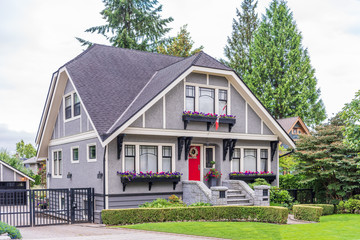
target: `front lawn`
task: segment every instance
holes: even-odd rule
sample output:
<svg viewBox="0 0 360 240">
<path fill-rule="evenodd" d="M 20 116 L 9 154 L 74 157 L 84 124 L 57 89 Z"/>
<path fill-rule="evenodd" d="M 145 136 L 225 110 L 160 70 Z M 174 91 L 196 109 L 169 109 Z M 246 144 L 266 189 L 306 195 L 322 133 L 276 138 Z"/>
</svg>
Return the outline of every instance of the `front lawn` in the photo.
<svg viewBox="0 0 360 240">
<path fill-rule="evenodd" d="M 267 223 L 245 222 L 179 222 L 157 223 L 152 223 L 122 226 L 126 228 L 138 229 L 154 231 L 175 233 L 213 237 L 232 239 L 316 239 L 322 239 L 326 240 L 335 239 L 360 239 L 360 215 L 350 214 L 335 214 L 337 215 L 324 216 L 320 218 L 320 223 L 308 224 L 286 225 L 280 225 Z"/>
</svg>

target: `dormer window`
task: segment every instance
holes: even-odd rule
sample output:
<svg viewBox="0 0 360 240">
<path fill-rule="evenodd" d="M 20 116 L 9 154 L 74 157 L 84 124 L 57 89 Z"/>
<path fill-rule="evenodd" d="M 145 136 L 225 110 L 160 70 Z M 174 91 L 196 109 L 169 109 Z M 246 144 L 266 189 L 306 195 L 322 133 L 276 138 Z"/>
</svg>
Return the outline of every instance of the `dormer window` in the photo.
<svg viewBox="0 0 360 240">
<path fill-rule="evenodd" d="M 64 97 L 64 108 L 65 120 L 69 120 L 80 115 L 81 111 L 80 110 L 80 101 L 76 93 L 74 92 L 69 94 Z"/>
<path fill-rule="evenodd" d="M 228 102 L 228 88 L 209 85 L 197 84 L 191 83 L 187 83 L 185 89 L 185 106 L 184 111 L 201 112 L 207 114 L 207 113 L 224 115 L 225 114 L 230 114 L 227 106 Z"/>
</svg>

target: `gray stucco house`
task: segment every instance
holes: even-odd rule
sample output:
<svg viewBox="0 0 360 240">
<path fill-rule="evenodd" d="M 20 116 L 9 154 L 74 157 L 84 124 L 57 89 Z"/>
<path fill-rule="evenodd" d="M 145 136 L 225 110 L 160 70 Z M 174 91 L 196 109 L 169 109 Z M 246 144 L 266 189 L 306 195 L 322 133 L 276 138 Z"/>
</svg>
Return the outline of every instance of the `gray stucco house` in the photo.
<svg viewBox="0 0 360 240">
<path fill-rule="evenodd" d="M 273 185 L 278 185 L 278 151 L 277 146 L 280 141 L 294 148 L 294 142 L 247 87 L 234 71 L 203 52 L 184 58 L 100 45 L 94 45 L 61 67 L 53 75 L 36 139 L 38 146 L 38 158 L 47 158 L 48 188 L 95 187 L 95 210 L 114 208 L 135 207 L 140 203 L 173 194 L 182 195 L 185 200 L 188 189 L 184 184 L 196 183 L 198 187 L 204 188 L 204 175 L 212 166 L 210 162 L 215 161 L 215 168 L 221 171 L 222 176 L 217 185 L 228 181 L 230 172 L 259 171 L 273 171 L 276 176 Z M 146 183 L 134 182 L 124 187 L 117 172 L 127 171 L 180 172 L 182 181 L 175 186 L 166 182 L 156 182 L 151 186 Z M 227 115 L 219 119 L 207 114 Z M 206 113 L 199 115 L 193 112 Z M 216 120 L 220 125 L 216 128 Z"/>
</svg>

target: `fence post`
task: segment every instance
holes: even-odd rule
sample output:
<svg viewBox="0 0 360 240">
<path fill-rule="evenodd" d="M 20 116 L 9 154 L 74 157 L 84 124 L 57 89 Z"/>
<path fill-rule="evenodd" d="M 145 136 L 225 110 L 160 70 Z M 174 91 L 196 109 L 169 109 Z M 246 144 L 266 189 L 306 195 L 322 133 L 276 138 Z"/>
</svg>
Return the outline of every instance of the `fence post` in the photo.
<svg viewBox="0 0 360 240">
<path fill-rule="evenodd" d="M 87 201 L 88 199 L 87 203 L 88 213 L 87 219 L 88 217 L 88 222 L 91 222 L 92 216 L 92 212 L 91 205 L 92 199 L 91 188 L 87 188 Z"/>
<path fill-rule="evenodd" d="M 70 189 L 70 196 L 71 212 L 71 223 L 73 224 L 75 221 L 75 208 L 74 203 L 75 205 L 74 196 L 74 189 Z"/>
<path fill-rule="evenodd" d="M 315 194 L 314 190 L 311 190 L 311 203 L 314 203 L 315 195 Z"/>
</svg>

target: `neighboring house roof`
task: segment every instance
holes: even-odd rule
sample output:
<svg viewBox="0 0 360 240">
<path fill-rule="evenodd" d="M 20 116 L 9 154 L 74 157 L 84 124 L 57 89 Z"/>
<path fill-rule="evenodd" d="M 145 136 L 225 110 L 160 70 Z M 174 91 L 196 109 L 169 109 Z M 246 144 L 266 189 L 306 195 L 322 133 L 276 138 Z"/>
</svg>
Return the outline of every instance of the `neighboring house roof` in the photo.
<svg viewBox="0 0 360 240">
<path fill-rule="evenodd" d="M 36 164 L 38 162 L 36 157 L 32 157 L 32 158 L 27 159 L 22 162 L 24 164 Z"/>
<path fill-rule="evenodd" d="M 306 133 L 306 134 L 310 134 L 310 132 L 305 124 L 300 117 L 296 116 L 298 117 L 292 117 L 280 119 L 277 119 L 278 122 L 283 128 L 287 133 L 291 133 L 290 132 L 298 122 L 302 127 Z"/>
<path fill-rule="evenodd" d="M 31 181 L 35 182 L 35 180 L 26 174 L 19 170 L 13 167 L 4 161 L 0 160 L 0 165 L 3 165 L 19 174 L 20 175 L 30 180 Z"/>
<path fill-rule="evenodd" d="M 244 94 L 251 95 L 256 103 L 262 106 L 261 110 L 266 112 L 267 118 L 271 118 L 272 123 L 279 128 L 279 134 L 291 142 L 293 140 L 282 129 L 256 97 L 251 92 L 232 69 L 224 65 L 204 52 L 200 52 L 192 56 L 185 58 L 127 49 L 94 44 L 94 45 L 72 60 L 67 63 L 54 74 L 40 124 L 36 140 L 37 144 L 41 145 L 43 132 L 46 127 L 47 117 L 51 108 L 51 101 L 60 95 L 56 95 L 57 85 L 62 73 L 65 71 L 73 85 L 96 132 L 103 143 L 110 141 L 109 136 L 115 135 L 138 114 L 151 102 L 177 81 L 195 68 L 213 69 L 235 78 L 244 90 Z M 41 153 L 39 157 L 45 157 Z M 52 114 L 52 119 L 56 116 Z"/>
</svg>

